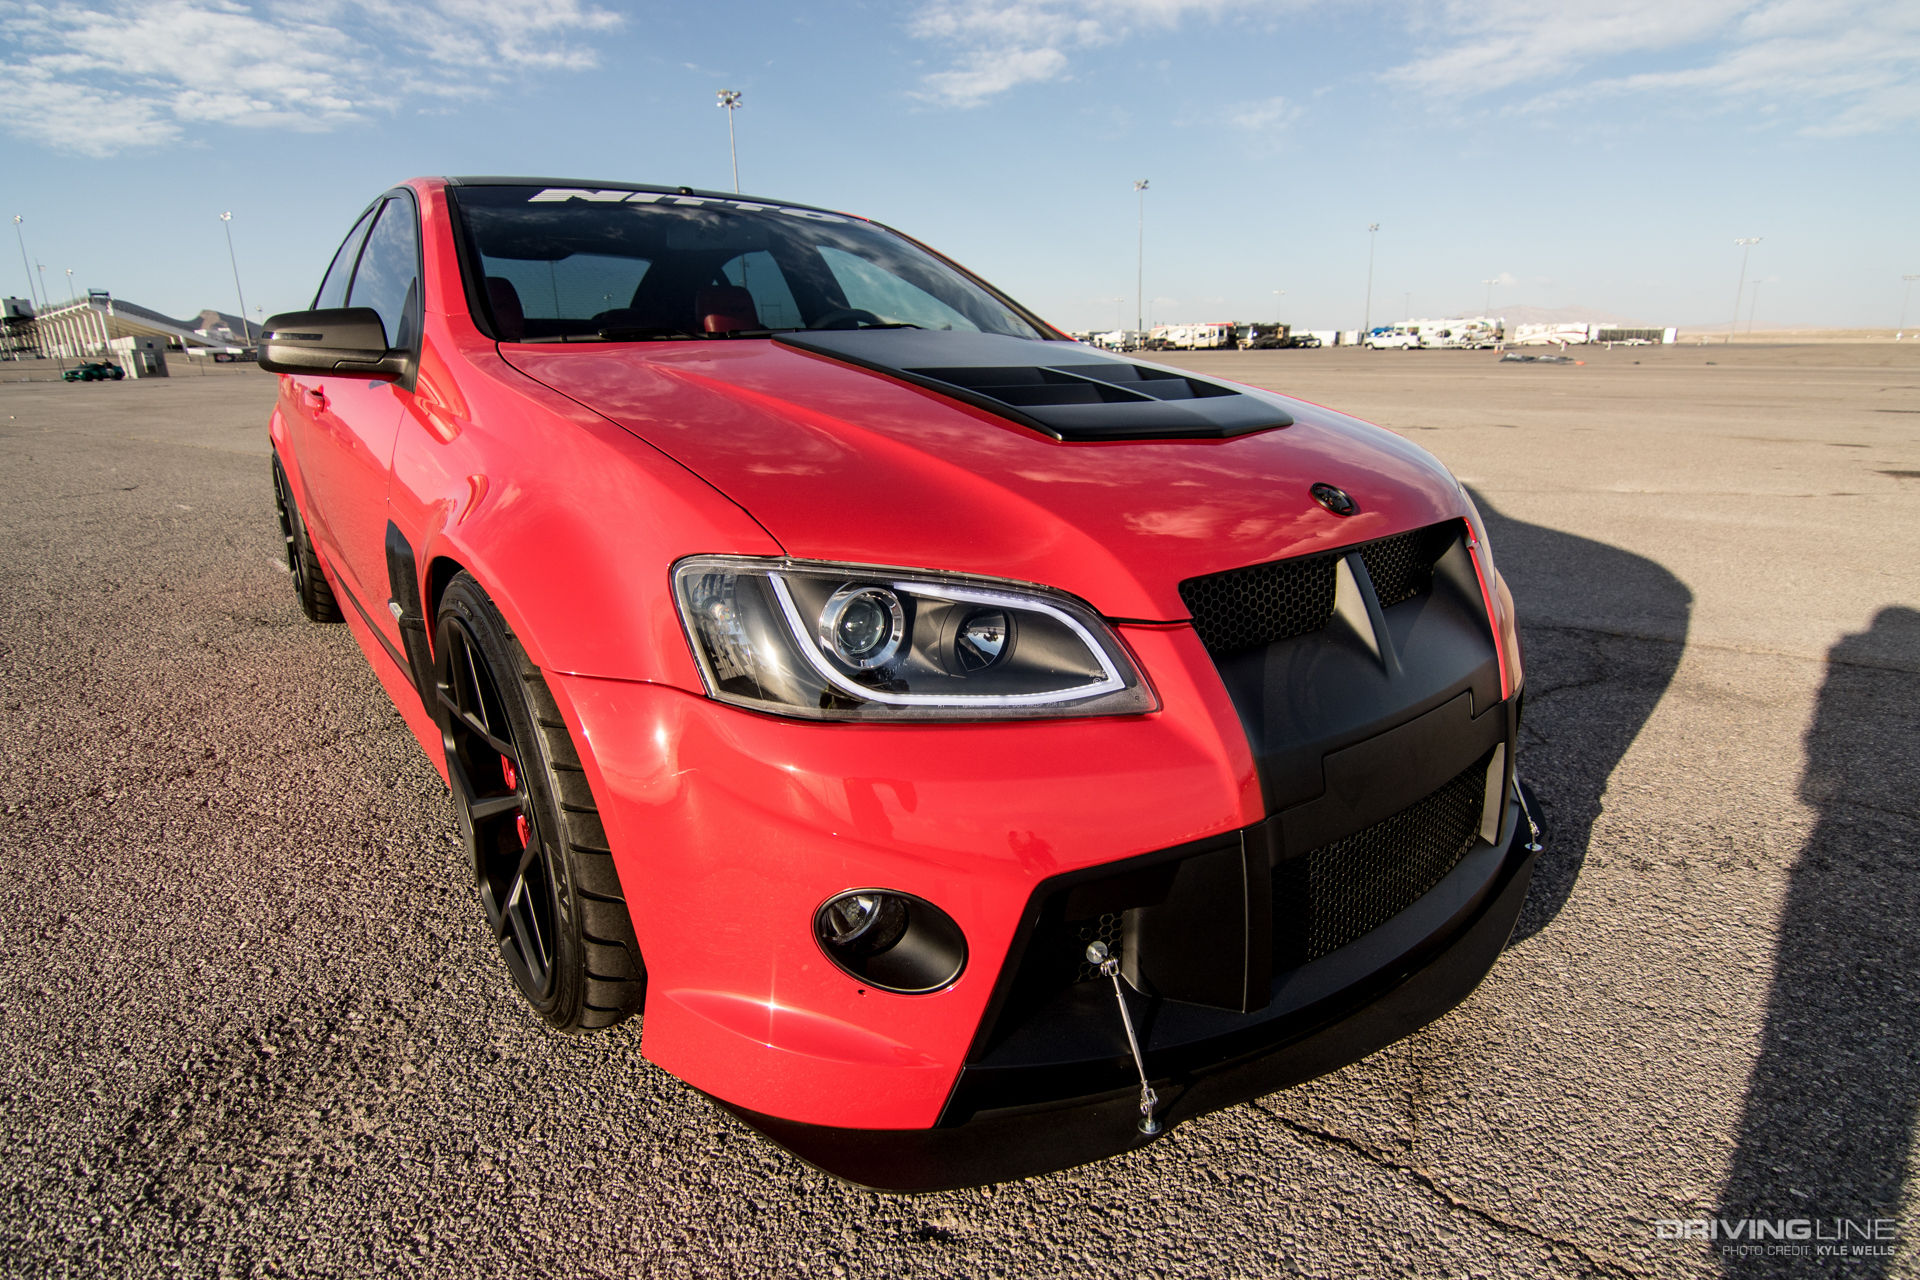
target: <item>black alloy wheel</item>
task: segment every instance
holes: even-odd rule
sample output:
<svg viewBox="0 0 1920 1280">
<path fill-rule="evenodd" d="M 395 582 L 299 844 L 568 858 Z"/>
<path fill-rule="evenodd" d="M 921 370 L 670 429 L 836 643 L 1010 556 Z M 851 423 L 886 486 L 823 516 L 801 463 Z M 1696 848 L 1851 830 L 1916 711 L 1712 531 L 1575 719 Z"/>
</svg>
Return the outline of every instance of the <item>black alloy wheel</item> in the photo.
<svg viewBox="0 0 1920 1280">
<path fill-rule="evenodd" d="M 341 623 L 344 618 L 312 544 L 280 461 L 276 455 L 272 467 L 276 512 L 283 539 L 288 565 L 303 612 L 310 621 L 318 623 Z"/>
<path fill-rule="evenodd" d="M 533 1010 L 554 1029 L 571 1032 L 609 1027 L 641 1008 L 646 976 L 624 896 L 589 784 L 568 730 L 546 683 L 477 582 L 463 571 L 447 586 L 437 613 L 431 705 L 442 735 L 454 809 L 488 925 L 511 977 Z"/>
</svg>

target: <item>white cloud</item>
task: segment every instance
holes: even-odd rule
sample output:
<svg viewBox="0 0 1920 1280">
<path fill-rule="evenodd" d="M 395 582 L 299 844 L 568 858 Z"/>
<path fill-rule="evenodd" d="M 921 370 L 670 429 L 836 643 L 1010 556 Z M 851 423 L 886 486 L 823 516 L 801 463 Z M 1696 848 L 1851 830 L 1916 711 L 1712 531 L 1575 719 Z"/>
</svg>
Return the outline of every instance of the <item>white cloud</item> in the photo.
<svg viewBox="0 0 1920 1280">
<path fill-rule="evenodd" d="M 1232 125 L 1258 133 L 1271 133 L 1285 128 L 1304 114 L 1304 109 L 1283 97 L 1277 96 L 1263 100 L 1246 103 L 1227 108 L 1226 117 Z"/>
<path fill-rule="evenodd" d="M 1388 81 L 1440 98 L 1465 98 L 1552 81 L 1559 84 L 1520 103 L 1519 110 L 1543 114 L 1602 100 L 1650 96 L 1704 101 L 1713 106 L 1753 105 L 1770 115 L 1804 121 L 1804 131 L 1823 135 L 1865 132 L 1920 121 L 1920 7 L 1907 0 L 1695 0 L 1609 0 L 1580 7 L 1548 8 L 1526 0 L 1442 0 L 1430 29 L 1437 37 L 1427 53 L 1385 73 Z M 1631 69 L 1658 60 L 1658 70 Z"/>
<path fill-rule="evenodd" d="M 945 106 L 972 107 L 1021 84 L 1058 78 L 1068 70 L 1068 50 L 1118 42 L 1141 27 L 1170 28 L 1188 13 L 1218 14 L 1254 6 L 1259 0 L 928 0 L 908 26 L 914 36 L 951 46 L 955 51 L 955 68 L 925 76 L 919 98 Z"/>
<path fill-rule="evenodd" d="M 1020 84 L 1053 79 L 1066 67 L 1067 57 L 1056 48 L 1044 48 L 973 52 L 962 57 L 957 69 L 925 76 L 926 90 L 918 96 L 952 106 L 971 107 Z"/>
<path fill-rule="evenodd" d="M 1610 99 L 1665 99 L 1683 110 L 1752 106 L 1814 134 L 1839 135 L 1896 128 L 1920 121 L 1920 5 L 1911 0 L 1581 0 L 1576 5 L 1537 0 L 1418 0 L 1403 10 L 1408 34 L 1422 47 L 1418 55 L 1382 73 L 1387 83 L 1444 104 L 1502 94 L 1512 109 L 1543 114 Z M 1310 23 L 1319 7 L 1291 0 L 924 0 L 908 27 L 913 35 L 950 50 L 951 68 L 924 77 L 920 97 L 936 104 L 971 108 L 1025 84 L 1070 77 L 1075 54 L 1174 27 L 1187 17 L 1243 17 L 1269 23 L 1282 11 Z M 1242 127 L 1285 124 L 1283 113 Z M 1250 104 L 1236 111 L 1257 118 L 1262 104 Z"/>
<path fill-rule="evenodd" d="M 0 0 L 9 53 L 0 70 L 16 82 L 4 126 L 17 136 L 93 156 L 177 141 L 190 127 L 212 123 L 318 132 L 394 108 L 406 97 L 467 98 L 520 71 L 580 69 L 594 64 L 593 50 L 569 43 L 569 38 L 619 25 L 619 16 L 570 0 L 294 0 L 249 6 L 228 0 L 65 0 L 54 4 Z"/>
</svg>

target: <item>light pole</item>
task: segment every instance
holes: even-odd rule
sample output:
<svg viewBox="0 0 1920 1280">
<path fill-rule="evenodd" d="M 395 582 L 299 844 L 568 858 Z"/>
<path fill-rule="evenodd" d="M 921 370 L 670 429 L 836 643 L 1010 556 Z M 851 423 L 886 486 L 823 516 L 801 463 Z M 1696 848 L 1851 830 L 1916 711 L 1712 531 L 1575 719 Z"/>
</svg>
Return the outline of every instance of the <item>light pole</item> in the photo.
<svg viewBox="0 0 1920 1280">
<path fill-rule="evenodd" d="M 1909 274 L 1901 277 L 1907 286 L 1903 297 L 1903 304 L 1899 326 L 1897 330 L 1896 341 L 1900 340 L 1904 332 L 1905 323 L 1912 290 L 1913 283 L 1920 279 L 1920 275 Z"/>
<path fill-rule="evenodd" d="M 1369 261 L 1366 306 L 1361 334 L 1361 340 L 1363 344 L 1370 329 L 1371 292 L 1374 273 L 1374 252 L 1377 241 L 1377 234 L 1381 224 L 1376 223 L 1367 225 L 1370 236 Z"/>
<path fill-rule="evenodd" d="M 741 191 L 738 173 L 737 152 L 734 127 L 734 114 L 741 105 L 741 92 L 732 90 L 722 90 L 717 93 L 718 100 L 717 105 L 726 110 L 729 129 L 729 141 L 733 178 L 736 194 Z"/>
<path fill-rule="evenodd" d="M 44 308 L 44 300 L 35 295 L 33 278 L 33 274 L 24 245 L 23 233 L 21 229 L 22 217 L 14 214 L 13 220 L 16 230 L 16 234 L 22 256 L 23 266 L 27 274 L 29 285 L 29 297 L 35 304 L 36 308 Z"/>
<path fill-rule="evenodd" d="M 1761 285 L 1767 282 L 1764 278 L 1755 280 L 1755 289 L 1750 306 L 1749 327 L 1749 338 L 1751 339 L 1753 335 L 1759 293 Z"/>
<path fill-rule="evenodd" d="M 72 283 L 71 283 L 74 272 L 72 268 L 65 269 L 65 275 L 67 276 L 69 285 L 69 295 L 68 302 L 71 302 L 74 296 Z"/>
<path fill-rule="evenodd" d="M 44 275 L 45 269 L 44 264 L 35 258 L 35 265 L 39 273 L 41 286 L 40 290 L 43 303 L 49 298 L 46 287 Z M 64 364 L 57 347 L 54 348 L 56 361 L 60 369 L 64 372 Z M 36 331 L 41 327 L 36 322 Z"/>
<path fill-rule="evenodd" d="M 1480 282 L 1487 286 L 1486 295 L 1486 301 L 1483 308 L 1483 314 L 1490 314 L 1491 306 L 1491 292 L 1493 287 L 1499 282 L 1498 278 L 1485 279 Z"/>
<path fill-rule="evenodd" d="M 1285 296 L 1286 291 L 1282 290 L 1272 290 L 1271 293 L 1278 299 Z M 1277 314 L 1279 304 L 1276 301 L 1276 312 Z M 1276 313 L 1276 323 L 1278 322 Z"/>
<path fill-rule="evenodd" d="M 239 317 L 242 326 L 241 343 L 242 347 L 252 345 L 246 317 L 246 307 L 231 236 L 231 212 L 223 212 L 220 216 L 226 235 L 237 294 L 240 306 Z"/>
<path fill-rule="evenodd" d="M 1761 237 L 1736 239 L 1733 243 L 1743 248 L 1743 254 L 1740 278 L 1736 293 L 1736 301 L 1726 343 L 1730 344 L 1737 325 L 1737 313 L 1744 291 L 1745 274 L 1752 245 L 1760 243 Z"/>
<path fill-rule="evenodd" d="M 1149 180 L 1144 179 L 1134 181 L 1133 187 L 1138 197 L 1138 232 L 1136 298 L 1136 333 L 1144 330 L 1144 310 L 1143 291 L 1144 269 L 1144 194 L 1150 188 Z"/>
</svg>

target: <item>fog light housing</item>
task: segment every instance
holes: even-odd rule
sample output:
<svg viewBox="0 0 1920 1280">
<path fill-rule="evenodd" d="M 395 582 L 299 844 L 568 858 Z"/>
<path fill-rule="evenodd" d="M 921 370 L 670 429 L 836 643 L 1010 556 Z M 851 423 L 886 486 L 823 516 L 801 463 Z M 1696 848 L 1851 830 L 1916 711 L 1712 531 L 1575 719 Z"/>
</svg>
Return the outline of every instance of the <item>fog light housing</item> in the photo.
<svg viewBox="0 0 1920 1280">
<path fill-rule="evenodd" d="M 819 906 L 813 921 L 815 936 L 824 954 L 845 973 L 868 986 L 901 994 L 929 993 L 950 986 L 963 971 L 967 955 L 964 935 L 955 921 L 944 911 L 923 899 L 888 890 L 860 889 L 840 893 Z"/>
</svg>

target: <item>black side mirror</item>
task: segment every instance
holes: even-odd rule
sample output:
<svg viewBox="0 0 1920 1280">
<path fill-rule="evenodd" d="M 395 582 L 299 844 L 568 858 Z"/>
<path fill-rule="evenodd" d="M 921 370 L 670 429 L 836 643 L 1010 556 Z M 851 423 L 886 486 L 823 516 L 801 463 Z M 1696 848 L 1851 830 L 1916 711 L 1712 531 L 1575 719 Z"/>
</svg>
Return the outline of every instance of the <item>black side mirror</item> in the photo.
<svg viewBox="0 0 1920 1280">
<path fill-rule="evenodd" d="M 407 352 L 389 349 L 383 322 L 378 312 L 366 306 L 279 314 L 266 320 L 258 361 L 260 368 L 276 373 L 319 373 L 384 380 L 405 377 L 409 356 Z"/>
</svg>

